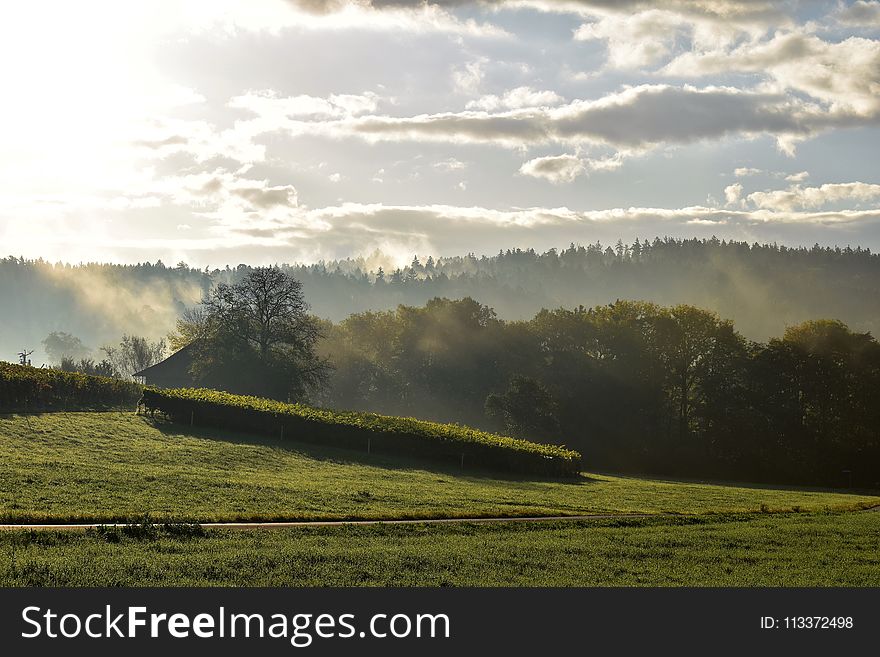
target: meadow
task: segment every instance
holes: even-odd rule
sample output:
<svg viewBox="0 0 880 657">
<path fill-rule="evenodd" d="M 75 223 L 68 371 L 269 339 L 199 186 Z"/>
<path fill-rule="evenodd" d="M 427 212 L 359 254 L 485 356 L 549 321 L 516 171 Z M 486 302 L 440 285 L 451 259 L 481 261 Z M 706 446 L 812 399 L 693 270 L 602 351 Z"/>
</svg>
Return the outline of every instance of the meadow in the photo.
<svg viewBox="0 0 880 657">
<path fill-rule="evenodd" d="M 880 512 L 863 511 L 854 513 L 717 515 L 668 518 L 441 525 L 385 525 L 253 530 L 204 530 L 188 526 L 135 528 L 129 535 L 120 529 L 79 531 L 73 530 L 0 532 L 0 586 L 768 586 L 880 586 Z"/>
<path fill-rule="evenodd" d="M 63 521 L 89 520 L 103 522 L 126 520 L 148 514 L 157 520 L 183 521 L 365 519 L 571 515 L 601 513 L 725 514 L 764 511 L 844 511 L 880 505 L 880 496 L 843 492 L 640 478 L 585 473 L 576 479 L 538 479 L 387 455 L 326 447 L 168 423 L 125 412 L 73 412 L 0 416 L 0 519 L 6 522 Z"/>
</svg>

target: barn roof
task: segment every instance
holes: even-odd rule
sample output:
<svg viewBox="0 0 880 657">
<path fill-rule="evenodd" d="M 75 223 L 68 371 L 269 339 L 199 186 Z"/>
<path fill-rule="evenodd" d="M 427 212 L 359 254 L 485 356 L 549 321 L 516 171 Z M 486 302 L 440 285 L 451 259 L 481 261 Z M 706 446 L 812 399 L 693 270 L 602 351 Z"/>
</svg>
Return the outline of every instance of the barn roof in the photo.
<svg viewBox="0 0 880 657">
<path fill-rule="evenodd" d="M 153 365 L 133 374 L 133 376 L 143 377 L 168 376 L 189 376 L 189 370 L 193 360 L 193 350 L 195 346 L 195 341 L 184 347 L 163 360 Z"/>
</svg>

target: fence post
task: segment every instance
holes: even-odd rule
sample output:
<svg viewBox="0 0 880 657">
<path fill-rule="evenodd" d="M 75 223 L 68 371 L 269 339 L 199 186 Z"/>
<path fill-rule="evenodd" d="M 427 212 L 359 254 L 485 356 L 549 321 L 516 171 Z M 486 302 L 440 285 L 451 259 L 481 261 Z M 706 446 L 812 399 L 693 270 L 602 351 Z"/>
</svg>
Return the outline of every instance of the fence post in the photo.
<svg viewBox="0 0 880 657">
<path fill-rule="evenodd" d="M 371 452 L 371 437 L 368 437 L 367 446 L 367 450 L 368 456 Z"/>
<path fill-rule="evenodd" d="M 465 454 L 463 452 L 461 455 L 460 467 L 463 469 L 464 467 Z"/>
<path fill-rule="evenodd" d="M 190 423 L 192 427 L 194 424 L 194 410 L 191 410 L 191 421 Z"/>
<path fill-rule="evenodd" d="M 283 440 L 284 438 L 284 426 L 282 422 L 281 426 L 280 435 L 280 439 Z"/>
</svg>

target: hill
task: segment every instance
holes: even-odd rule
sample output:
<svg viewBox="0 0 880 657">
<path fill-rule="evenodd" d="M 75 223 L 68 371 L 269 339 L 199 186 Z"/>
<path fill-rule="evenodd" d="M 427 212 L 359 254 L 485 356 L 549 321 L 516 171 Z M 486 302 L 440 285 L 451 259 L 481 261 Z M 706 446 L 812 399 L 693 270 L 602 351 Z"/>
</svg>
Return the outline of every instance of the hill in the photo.
<svg viewBox="0 0 880 657">
<path fill-rule="evenodd" d="M 879 497 L 838 492 L 657 480 L 586 474 L 575 480 L 529 479 L 409 458 L 316 446 L 211 429 L 190 428 L 120 412 L 0 415 L 0 514 L 8 522 L 48 520 L 123 520 L 149 513 L 156 519 L 182 520 L 406 518 L 559 515 L 598 513 L 715 513 L 806 510 L 818 511 L 855 509 L 880 504 Z"/>
</svg>

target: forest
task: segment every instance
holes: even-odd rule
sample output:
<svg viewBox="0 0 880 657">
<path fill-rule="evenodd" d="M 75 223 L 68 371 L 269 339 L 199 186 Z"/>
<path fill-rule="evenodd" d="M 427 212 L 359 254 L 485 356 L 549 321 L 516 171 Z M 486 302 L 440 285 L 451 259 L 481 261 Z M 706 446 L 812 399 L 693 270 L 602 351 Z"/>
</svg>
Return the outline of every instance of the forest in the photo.
<svg viewBox="0 0 880 657">
<path fill-rule="evenodd" d="M 327 324 L 321 348 L 335 366 L 321 402 L 332 407 L 363 409 L 465 423 L 531 439 L 562 443 L 581 452 L 587 467 L 600 470 L 812 484 L 878 486 L 880 472 L 880 345 L 869 333 L 853 331 L 838 320 L 813 320 L 788 327 L 781 336 L 765 342 L 748 341 L 730 321 L 688 304 L 666 307 L 646 302 L 622 301 L 591 308 L 543 310 L 529 321 L 504 322 L 490 308 L 473 300 L 433 299 L 423 307 L 400 306 L 394 311 L 358 313 L 336 325 Z"/>
<path fill-rule="evenodd" d="M 620 299 L 639 299 L 665 305 L 692 304 L 731 319 L 747 338 L 765 341 L 784 332 L 786 326 L 817 318 L 837 318 L 859 331 L 880 332 L 880 256 L 862 248 L 796 247 L 715 240 L 657 238 L 613 245 L 572 245 L 560 251 L 504 250 L 493 256 L 417 257 L 405 266 L 397 266 L 380 252 L 369 257 L 314 264 L 282 265 L 284 270 L 302 282 L 305 299 L 316 316 L 337 322 L 356 312 L 394 309 L 399 305 L 421 305 L 435 297 L 476 299 L 494 309 L 505 320 L 526 320 L 545 308 L 605 305 Z M 252 268 L 246 265 L 200 270 L 181 262 L 172 267 L 161 262 L 132 265 L 88 263 L 73 265 L 10 257 L 0 259 L 0 359 L 12 360 L 22 348 L 34 349 L 33 363 L 50 362 L 40 343 L 52 330 L 75 334 L 98 357 L 102 345 L 117 342 L 123 334 L 142 335 L 155 341 L 168 335 L 182 311 L 200 300 L 214 284 L 236 282 Z"/>
</svg>

